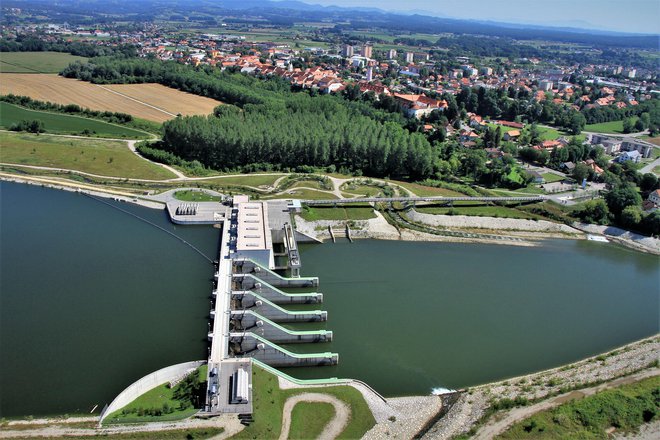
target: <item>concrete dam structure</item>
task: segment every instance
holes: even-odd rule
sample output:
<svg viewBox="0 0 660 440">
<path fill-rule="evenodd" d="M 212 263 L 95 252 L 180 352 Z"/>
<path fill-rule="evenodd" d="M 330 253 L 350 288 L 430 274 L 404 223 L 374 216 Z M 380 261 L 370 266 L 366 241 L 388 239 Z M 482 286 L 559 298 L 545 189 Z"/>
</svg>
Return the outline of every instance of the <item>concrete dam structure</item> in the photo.
<svg viewBox="0 0 660 440">
<path fill-rule="evenodd" d="M 236 196 L 221 203 L 215 202 L 184 203 L 170 202 L 167 209 L 173 222 L 180 224 L 222 224 L 222 229 L 219 254 L 213 279 L 211 321 L 208 336 L 211 343 L 208 361 L 208 385 L 205 412 L 210 414 L 225 413 L 252 414 L 251 360 L 255 359 L 271 367 L 318 366 L 338 364 L 338 354 L 329 352 L 298 354 L 286 348 L 287 344 L 330 342 L 334 333 L 326 330 L 295 331 L 285 328 L 282 323 L 322 322 L 328 319 L 327 312 L 322 310 L 288 310 L 287 305 L 299 304 L 318 305 L 323 302 L 323 294 L 315 291 L 319 284 L 318 277 L 300 277 L 301 262 L 296 240 L 314 240 L 295 231 L 292 225 L 291 212 L 301 207 L 291 201 L 254 202 L 246 196 Z M 305 289 L 301 292 L 289 292 L 288 289 Z"/>
</svg>

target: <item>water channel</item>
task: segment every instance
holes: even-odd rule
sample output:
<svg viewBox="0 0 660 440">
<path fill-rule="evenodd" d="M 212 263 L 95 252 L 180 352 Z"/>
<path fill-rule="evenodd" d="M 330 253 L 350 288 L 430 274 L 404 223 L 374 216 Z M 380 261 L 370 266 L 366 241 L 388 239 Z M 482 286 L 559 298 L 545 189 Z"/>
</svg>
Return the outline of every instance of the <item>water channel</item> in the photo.
<svg viewBox="0 0 660 440">
<path fill-rule="evenodd" d="M 338 367 L 285 370 L 296 377 L 351 377 L 364 380 L 384 395 L 427 394 L 434 387 L 461 387 L 557 366 L 659 332 L 660 259 L 612 245 L 581 241 L 552 240 L 532 248 L 497 245 L 369 241 L 301 246 L 304 275 L 319 276 L 330 320 L 323 326 L 334 331 L 335 341 L 329 344 L 288 346 L 293 351 L 336 351 L 341 355 Z M 146 373 L 174 363 L 205 358 L 212 267 L 209 262 L 176 239 L 149 224 L 82 195 L 24 185 L 1 183 L 0 265 L 0 416 L 86 412 L 94 405 L 108 403 L 121 389 Z M 176 227 L 169 223 L 164 212 L 113 201 L 118 206 L 177 234 L 213 258 L 217 252 L 218 230 L 208 227 Z"/>
</svg>

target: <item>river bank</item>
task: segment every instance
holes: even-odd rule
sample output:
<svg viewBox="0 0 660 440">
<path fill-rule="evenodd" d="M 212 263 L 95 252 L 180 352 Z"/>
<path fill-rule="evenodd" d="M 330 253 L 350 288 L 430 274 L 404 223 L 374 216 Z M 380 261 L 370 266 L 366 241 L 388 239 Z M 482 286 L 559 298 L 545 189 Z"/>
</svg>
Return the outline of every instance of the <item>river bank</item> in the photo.
<svg viewBox="0 0 660 440">
<path fill-rule="evenodd" d="M 657 367 L 660 353 L 660 337 L 656 335 L 580 361 L 545 371 L 478 386 L 462 390 L 459 397 L 446 414 L 424 432 L 421 438 L 428 439 L 449 439 L 459 435 L 468 433 L 480 437 L 483 429 L 501 417 L 491 416 L 486 422 L 481 419 L 489 413 L 489 407 L 506 399 L 513 401 L 517 398 L 520 403 L 539 402 L 549 398 L 561 395 L 558 403 L 574 398 L 580 398 L 586 395 L 579 390 L 599 385 L 646 370 L 653 370 L 648 375 L 659 375 L 660 371 Z M 478 426 L 483 423 L 483 428 Z"/>
<path fill-rule="evenodd" d="M 463 233 L 467 236 L 438 235 L 405 228 L 396 228 L 387 221 L 380 212 L 375 211 L 376 219 L 352 221 L 351 238 L 366 239 L 501 244 L 520 246 L 535 246 L 539 240 L 558 238 L 565 239 L 586 239 L 587 234 L 596 234 L 606 237 L 612 241 L 637 251 L 660 255 L 660 240 L 652 237 L 647 237 L 614 227 L 576 223 L 571 226 L 543 220 L 536 221 L 520 219 L 455 215 L 441 215 L 423 214 L 411 209 L 410 214 L 411 220 L 436 228 L 444 228 L 451 231 Z M 29 184 L 73 192 L 84 192 L 91 195 L 135 204 L 152 209 L 163 209 L 165 205 L 158 197 L 142 196 L 117 189 L 101 188 L 91 185 L 50 178 L 31 176 L 21 176 L 0 172 L 0 180 L 18 183 Z M 296 228 L 303 233 L 317 238 L 322 241 L 331 238 L 327 227 L 343 228 L 346 221 L 324 220 L 309 222 L 296 215 Z M 489 235 L 494 237 L 483 237 Z"/>
</svg>

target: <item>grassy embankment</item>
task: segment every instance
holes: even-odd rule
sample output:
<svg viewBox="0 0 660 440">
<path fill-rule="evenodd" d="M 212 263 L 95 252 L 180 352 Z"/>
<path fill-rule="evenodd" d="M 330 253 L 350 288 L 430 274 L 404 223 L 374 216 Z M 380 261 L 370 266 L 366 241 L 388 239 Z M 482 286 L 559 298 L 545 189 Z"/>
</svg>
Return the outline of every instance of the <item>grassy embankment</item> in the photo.
<svg viewBox="0 0 660 440">
<path fill-rule="evenodd" d="M 375 420 L 360 392 L 350 386 L 338 386 L 319 388 L 305 388 L 285 390 L 279 388 L 277 377 L 254 365 L 253 370 L 253 388 L 254 422 L 236 435 L 233 439 L 277 438 L 281 430 L 282 415 L 284 403 L 288 397 L 307 392 L 328 394 L 336 397 L 344 402 L 350 407 L 351 417 L 348 425 L 340 435 L 338 439 L 351 439 L 360 438 L 375 424 Z M 295 423 L 297 433 L 304 438 L 313 438 L 313 433 L 301 431 L 305 426 L 293 418 L 292 423 L 292 429 Z M 318 430 L 318 423 L 308 425 L 309 429 Z M 303 408 L 303 413 L 307 412 L 308 408 Z"/>
<path fill-rule="evenodd" d="M 336 207 L 306 206 L 301 214 L 302 218 L 308 221 L 327 220 L 368 220 L 376 217 L 373 208 L 368 205 L 363 204 L 359 205 L 341 206 Z"/>
<path fill-rule="evenodd" d="M 2 148 L 0 159 L 3 163 L 70 169 L 88 173 L 121 178 L 133 178 L 162 180 L 176 177 L 169 171 L 157 165 L 147 162 L 132 153 L 124 142 L 95 139 L 80 139 L 20 133 L 11 133 L 1 132 L 0 141 Z"/>
<path fill-rule="evenodd" d="M 145 393 L 124 407 L 111 414 L 104 420 L 104 424 L 123 423 L 135 423 L 158 422 L 180 420 L 191 416 L 200 410 L 176 398 L 177 393 L 181 393 L 181 388 L 186 384 L 185 380 L 170 389 L 169 383 L 162 384 L 155 388 Z M 205 390 L 206 386 L 207 365 L 202 365 L 197 372 L 197 381 L 202 384 L 201 388 Z"/>
<path fill-rule="evenodd" d="M 59 52 L 3 52 L 0 57 L 0 73 L 58 73 L 72 62 L 78 61 L 85 62 L 87 58 Z"/>
<path fill-rule="evenodd" d="M 38 120 L 42 122 L 45 131 L 49 133 L 60 134 L 87 135 L 97 137 L 102 137 L 136 139 L 144 139 L 152 136 L 148 133 L 93 119 L 57 113 L 38 111 L 28 109 L 4 102 L 0 102 L 0 127 L 8 129 L 14 124 L 24 121 Z"/>
<path fill-rule="evenodd" d="M 657 420 L 660 413 L 660 377 L 656 376 L 639 382 L 604 391 L 580 400 L 573 400 L 551 410 L 540 412 L 514 425 L 498 438 L 503 439 L 556 439 L 560 438 L 591 439 L 608 439 L 612 428 L 618 434 L 635 431 L 642 424 Z"/>
</svg>

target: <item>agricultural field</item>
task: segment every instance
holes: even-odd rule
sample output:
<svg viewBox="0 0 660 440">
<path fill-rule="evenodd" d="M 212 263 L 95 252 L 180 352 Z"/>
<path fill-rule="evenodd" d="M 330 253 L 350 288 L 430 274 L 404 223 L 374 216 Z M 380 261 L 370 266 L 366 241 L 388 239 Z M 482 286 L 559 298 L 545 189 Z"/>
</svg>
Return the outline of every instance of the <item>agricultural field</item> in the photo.
<svg viewBox="0 0 660 440">
<path fill-rule="evenodd" d="M 148 138 L 150 135 L 144 132 L 97 120 L 64 114 L 31 110 L 4 102 L 0 102 L 0 127 L 8 129 L 14 124 L 27 120 L 38 120 L 43 122 L 45 131 L 49 133 L 62 134 L 86 134 L 97 137 L 105 137 L 135 139 Z"/>
<path fill-rule="evenodd" d="M 2 52 L 0 56 L 0 73 L 58 73 L 71 63 L 76 61 L 85 62 L 87 58 L 59 52 Z"/>
<path fill-rule="evenodd" d="M 158 84 L 117 84 L 115 85 L 104 85 L 103 87 L 125 96 L 158 108 L 170 113 L 175 116 L 179 114 L 186 116 L 200 114 L 205 115 L 213 113 L 214 108 L 223 103 L 212 99 L 184 92 Z"/>
<path fill-rule="evenodd" d="M 175 177 L 171 172 L 157 165 L 142 159 L 129 150 L 125 142 L 96 139 L 80 139 L 46 135 L 0 132 L 0 144 L 2 148 L 0 159 L 2 163 L 68 169 L 99 175 L 123 178 L 133 178 L 163 180 Z"/>
<path fill-rule="evenodd" d="M 96 110 L 128 113 L 135 117 L 157 122 L 162 122 L 175 117 L 179 113 L 184 115 L 197 114 L 209 114 L 221 102 L 183 92 L 156 84 L 142 84 L 111 86 L 102 86 L 49 74 L 19 74 L 3 73 L 0 77 L 0 94 L 9 94 L 29 96 L 34 99 L 62 104 L 76 104 L 82 107 Z M 166 104 L 164 109 L 157 105 Z"/>
</svg>

